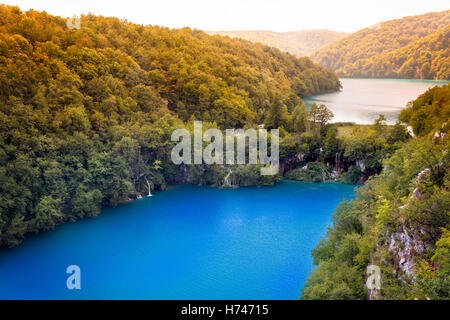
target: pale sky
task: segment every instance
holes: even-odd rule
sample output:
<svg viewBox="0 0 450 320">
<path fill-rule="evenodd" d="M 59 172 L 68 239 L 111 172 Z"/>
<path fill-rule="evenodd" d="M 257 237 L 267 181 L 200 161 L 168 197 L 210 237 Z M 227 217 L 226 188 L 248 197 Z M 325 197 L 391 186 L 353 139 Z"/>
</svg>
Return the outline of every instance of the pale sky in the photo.
<svg viewBox="0 0 450 320">
<path fill-rule="evenodd" d="M 1 3 L 19 6 L 23 10 L 34 9 L 65 17 L 86 13 L 123 18 L 135 23 L 165 26 L 176 28 L 188 27 L 206 30 L 257 30 L 290 31 L 313 29 L 324 29 L 351 32 L 370 26 L 382 21 L 435 11 L 442 11 L 450 8 L 450 2 L 446 0 L 333 0 L 223 0 L 163 0 L 159 1 L 151 0 L 145 1 L 127 0 L 27 0 L 0 0 Z"/>
</svg>

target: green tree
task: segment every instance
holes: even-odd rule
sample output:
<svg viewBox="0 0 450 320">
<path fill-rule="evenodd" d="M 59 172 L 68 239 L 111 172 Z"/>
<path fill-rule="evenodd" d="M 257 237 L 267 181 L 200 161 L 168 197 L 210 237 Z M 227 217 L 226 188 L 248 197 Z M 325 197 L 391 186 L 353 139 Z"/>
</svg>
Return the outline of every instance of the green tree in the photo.
<svg viewBox="0 0 450 320">
<path fill-rule="evenodd" d="M 286 124 L 288 116 L 287 106 L 282 102 L 279 96 L 276 96 L 269 109 L 267 114 L 265 124 L 266 122 L 268 129 L 274 128 L 278 128 Z"/>
<path fill-rule="evenodd" d="M 324 130 L 325 126 L 334 116 L 332 112 L 324 105 L 318 105 L 314 103 L 310 106 L 309 116 L 313 130 L 316 130 L 320 133 Z"/>
<path fill-rule="evenodd" d="M 50 196 L 43 196 L 40 201 L 36 207 L 36 214 L 35 224 L 36 232 L 41 229 L 45 230 L 49 230 L 53 228 L 57 225 L 58 221 L 62 221 L 63 215 L 60 209 L 60 205 L 61 203 L 60 199 L 55 199 Z"/>
<path fill-rule="evenodd" d="M 292 115 L 293 129 L 295 132 L 300 134 L 307 131 L 308 130 L 309 122 L 308 113 L 306 109 L 305 103 L 301 103 L 294 108 Z"/>
</svg>

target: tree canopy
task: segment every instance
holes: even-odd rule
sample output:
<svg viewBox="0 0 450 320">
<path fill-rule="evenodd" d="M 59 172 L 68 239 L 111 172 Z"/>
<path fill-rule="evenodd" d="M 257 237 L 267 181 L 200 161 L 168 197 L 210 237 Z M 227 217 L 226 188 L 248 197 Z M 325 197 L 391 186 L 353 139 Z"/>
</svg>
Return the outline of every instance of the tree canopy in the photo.
<svg viewBox="0 0 450 320">
<path fill-rule="evenodd" d="M 186 181 L 215 183 L 224 177 L 218 167 L 192 168 L 188 177 L 170 161 L 171 137 L 173 130 L 189 126 L 193 119 L 203 120 L 208 127 L 228 128 L 250 126 L 268 121 L 272 126 L 289 125 L 292 110 L 302 104 L 301 96 L 336 90 L 341 86 L 336 74 L 304 57 L 300 59 L 276 49 L 242 40 L 209 35 L 199 30 L 166 28 L 133 24 L 123 20 L 91 15 L 81 16 L 81 29 L 68 29 L 65 19 L 32 10 L 25 12 L 16 7 L 0 5 L 0 245 L 14 246 L 18 244 L 26 233 L 49 229 L 63 222 L 98 215 L 101 207 L 138 198 L 154 189 L 164 189 L 167 184 Z M 262 180 L 256 176 L 257 168 L 241 169 L 237 179 L 249 175 L 254 183 L 271 184 L 277 177 Z"/>
<path fill-rule="evenodd" d="M 420 79 L 435 79 L 450 80 L 450 47 L 449 40 L 450 10 L 435 12 L 417 16 L 412 16 L 380 23 L 372 27 L 366 28 L 328 45 L 313 54 L 312 58 L 319 63 L 335 71 L 340 77 L 369 78 L 397 78 Z"/>
</svg>

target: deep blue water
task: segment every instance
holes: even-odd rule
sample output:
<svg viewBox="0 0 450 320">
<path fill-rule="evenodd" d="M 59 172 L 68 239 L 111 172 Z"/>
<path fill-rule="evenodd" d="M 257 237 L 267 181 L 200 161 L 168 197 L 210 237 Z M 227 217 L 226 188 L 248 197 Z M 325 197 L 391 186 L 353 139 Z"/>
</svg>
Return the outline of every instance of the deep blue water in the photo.
<svg viewBox="0 0 450 320">
<path fill-rule="evenodd" d="M 188 185 L 175 187 L 142 200 L 103 210 L 98 218 L 81 220 L 29 238 L 17 248 L 0 250 L 0 299 L 298 299 L 307 276 L 313 267 L 310 252 L 319 239 L 325 234 L 335 208 L 343 198 L 352 198 L 355 186 L 330 183 L 318 184 L 285 181 L 275 186 L 226 190 Z M 81 269 L 81 290 L 68 290 L 66 286 L 66 268 L 70 265 L 78 265 Z"/>
<path fill-rule="evenodd" d="M 397 79 L 340 79 L 343 86 L 343 90 L 339 92 L 321 94 L 305 98 L 304 100 L 309 107 L 312 103 L 321 104 L 325 104 L 334 114 L 333 122 L 354 122 L 360 124 L 373 124 L 380 114 L 385 114 L 389 124 L 394 124 L 397 120 L 400 111 L 407 106 L 408 102 L 413 100 L 430 88 L 437 85 L 441 86 L 450 82 L 448 81 Z"/>
</svg>

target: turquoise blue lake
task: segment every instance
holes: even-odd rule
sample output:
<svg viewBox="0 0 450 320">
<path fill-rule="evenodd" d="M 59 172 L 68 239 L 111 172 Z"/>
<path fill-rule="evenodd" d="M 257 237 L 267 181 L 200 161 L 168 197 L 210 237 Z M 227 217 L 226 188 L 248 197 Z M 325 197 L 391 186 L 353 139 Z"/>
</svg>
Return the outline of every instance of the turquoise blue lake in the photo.
<svg viewBox="0 0 450 320">
<path fill-rule="evenodd" d="M 104 209 L 99 217 L 62 225 L 53 230 L 29 237 L 17 248 L 0 250 L 0 299 L 298 299 L 307 276 L 313 267 L 310 252 L 325 233 L 337 205 L 345 198 L 350 199 L 354 193 L 354 186 L 331 183 L 314 184 L 289 181 L 284 181 L 274 186 L 245 188 L 226 190 L 188 185 L 178 186 L 139 201 L 123 204 L 115 208 Z M 78 265 L 81 270 L 81 290 L 68 290 L 66 286 L 66 268 L 70 265 Z"/>
<path fill-rule="evenodd" d="M 338 92 L 317 95 L 305 98 L 304 100 L 309 107 L 312 103 L 321 104 L 325 104 L 334 114 L 333 122 L 354 122 L 360 124 L 373 124 L 380 114 L 385 114 L 389 124 L 393 124 L 396 122 L 401 109 L 405 108 L 409 102 L 413 100 L 430 88 L 437 85 L 441 86 L 450 82 L 448 81 L 420 80 L 390 79 L 345 79 L 340 79 L 343 86 L 342 91 Z"/>
</svg>

